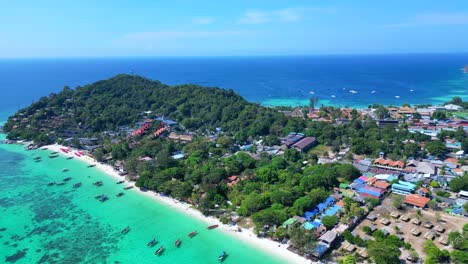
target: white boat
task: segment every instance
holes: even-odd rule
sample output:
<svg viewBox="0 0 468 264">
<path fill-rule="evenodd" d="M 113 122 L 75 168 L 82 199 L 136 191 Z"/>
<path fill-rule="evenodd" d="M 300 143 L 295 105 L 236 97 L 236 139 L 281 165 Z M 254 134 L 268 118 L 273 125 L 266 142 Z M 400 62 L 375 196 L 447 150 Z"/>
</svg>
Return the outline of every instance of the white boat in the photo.
<svg viewBox="0 0 468 264">
<path fill-rule="evenodd" d="M 410 92 L 413 92 L 415 90 L 411 89 L 410 88 Z"/>
<path fill-rule="evenodd" d="M 376 92 L 374 89 L 372 92 L 371 90 L 371 94 L 375 94 Z"/>
<path fill-rule="evenodd" d="M 313 95 L 314 94 L 316 93 L 313 91 L 308 92 Z"/>
<path fill-rule="evenodd" d="M 350 90 L 349 92 L 354 94 L 358 93 L 358 92 L 354 90 Z"/>
<path fill-rule="evenodd" d="M 67 168 L 63 168 L 62 171 L 63 172 L 67 172 L 69 170 Z"/>
<path fill-rule="evenodd" d="M 335 95 L 331 95 L 332 99 L 333 98 L 337 97 Z"/>
<path fill-rule="evenodd" d="M 397 95 L 397 96 L 394 97 L 397 99 L 399 99 L 401 97 Z"/>
</svg>

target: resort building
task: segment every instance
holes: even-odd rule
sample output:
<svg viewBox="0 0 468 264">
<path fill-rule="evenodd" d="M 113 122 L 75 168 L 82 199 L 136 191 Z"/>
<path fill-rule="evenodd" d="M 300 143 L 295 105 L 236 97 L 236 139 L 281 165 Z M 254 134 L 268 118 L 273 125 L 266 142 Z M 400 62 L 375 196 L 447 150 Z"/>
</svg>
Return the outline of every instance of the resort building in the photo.
<svg viewBox="0 0 468 264">
<path fill-rule="evenodd" d="M 405 167 L 405 163 L 402 161 L 398 161 L 388 160 L 381 158 L 375 159 L 373 165 L 377 167 L 388 168 L 390 169 L 401 170 Z"/>
<path fill-rule="evenodd" d="M 312 253 L 315 257 L 320 258 L 332 247 L 337 239 L 337 235 L 335 232 L 331 231 L 327 231 L 325 234 L 319 237 L 317 246 L 315 249 Z"/>
<path fill-rule="evenodd" d="M 404 203 L 407 204 L 422 208 L 423 208 L 429 203 L 431 199 L 420 195 L 418 194 L 408 194 L 405 198 Z"/>
<path fill-rule="evenodd" d="M 305 137 L 296 143 L 292 145 L 292 148 L 296 149 L 298 152 L 303 153 L 310 149 L 312 147 L 316 144 L 316 138 L 314 137 Z"/>
<path fill-rule="evenodd" d="M 182 135 L 174 133 L 170 133 L 168 137 L 168 139 L 173 141 L 180 142 L 191 142 L 193 141 L 193 137 L 190 135 Z"/>
</svg>

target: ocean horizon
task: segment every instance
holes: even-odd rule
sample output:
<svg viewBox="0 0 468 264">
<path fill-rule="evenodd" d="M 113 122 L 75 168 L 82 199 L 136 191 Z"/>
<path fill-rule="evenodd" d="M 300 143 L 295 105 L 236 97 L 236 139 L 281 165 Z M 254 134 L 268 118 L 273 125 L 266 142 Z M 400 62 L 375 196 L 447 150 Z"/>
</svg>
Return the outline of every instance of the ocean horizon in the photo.
<svg viewBox="0 0 468 264">
<path fill-rule="evenodd" d="M 468 74 L 464 73 L 462 67 L 468 64 L 468 54 L 407 54 L 351 55 L 267 56 L 201 57 L 73 58 L 0 59 L 0 85 L 2 92 L 0 99 L 0 120 L 43 96 L 60 91 L 65 85 L 73 88 L 91 83 L 124 73 L 136 74 L 171 85 L 190 83 L 206 86 L 232 89 L 249 101 L 268 106 L 296 106 L 307 105 L 310 97 L 317 97 L 320 105 L 343 106 L 362 108 L 374 103 L 387 105 L 416 104 L 442 104 L 457 95 L 468 101 Z"/>
</svg>

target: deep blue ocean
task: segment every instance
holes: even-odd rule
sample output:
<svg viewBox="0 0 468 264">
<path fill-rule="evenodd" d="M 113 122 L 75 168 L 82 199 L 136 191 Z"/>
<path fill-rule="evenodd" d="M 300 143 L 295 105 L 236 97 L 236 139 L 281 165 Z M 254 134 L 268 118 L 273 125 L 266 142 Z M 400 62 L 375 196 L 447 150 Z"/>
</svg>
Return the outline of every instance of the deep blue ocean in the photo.
<svg viewBox="0 0 468 264">
<path fill-rule="evenodd" d="M 297 105 L 306 104 L 311 96 L 319 97 L 319 104 L 345 106 L 365 107 L 371 103 L 392 104 L 436 104 L 446 101 L 457 95 L 468 101 L 468 74 L 463 73 L 462 68 L 468 64 L 468 54 L 427 54 L 423 55 L 378 55 L 258 57 L 128 58 L 94 59 L 6 59 L 0 60 L 0 120 L 5 120 L 6 116 L 37 99 L 52 92 L 60 91 L 65 85 L 75 87 L 111 77 L 120 73 L 133 73 L 170 84 L 194 83 L 202 85 L 233 89 L 248 100 L 266 105 Z"/>
</svg>

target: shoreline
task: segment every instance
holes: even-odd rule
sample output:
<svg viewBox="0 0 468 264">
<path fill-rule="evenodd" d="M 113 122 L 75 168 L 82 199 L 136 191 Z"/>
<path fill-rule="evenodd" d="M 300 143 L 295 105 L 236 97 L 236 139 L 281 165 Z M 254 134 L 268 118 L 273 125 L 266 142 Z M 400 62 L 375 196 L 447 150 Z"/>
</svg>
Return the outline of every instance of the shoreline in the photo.
<svg viewBox="0 0 468 264">
<path fill-rule="evenodd" d="M 79 157 L 73 154 L 78 149 L 69 148 L 58 144 L 42 146 L 51 151 L 57 151 L 61 156 L 71 157 L 87 164 L 92 165 L 90 164 L 96 165 L 95 167 L 106 175 L 120 181 L 121 180 L 125 180 L 126 186 L 134 186 L 137 193 L 144 195 L 158 202 L 166 205 L 173 209 L 204 222 L 209 225 L 219 225 L 218 229 L 220 229 L 226 234 L 249 244 L 252 246 L 274 255 L 290 263 L 312 263 L 312 261 L 287 250 L 287 246 L 266 238 L 259 238 L 254 234 L 252 230 L 241 228 L 241 232 L 234 231 L 229 225 L 224 225 L 217 218 L 204 216 L 201 212 L 193 208 L 189 204 L 181 202 L 167 196 L 162 196 L 153 191 L 142 191 L 135 187 L 135 182 L 128 181 L 124 176 L 120 176 L 110 165 L 98 162 L 92 158 L 86 155 Z M 70 153 L 65 153 L 59 149 L 66 148 L 71 149 Z"/>
</svg>

